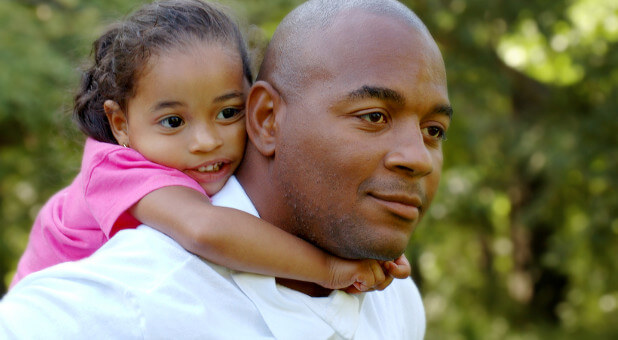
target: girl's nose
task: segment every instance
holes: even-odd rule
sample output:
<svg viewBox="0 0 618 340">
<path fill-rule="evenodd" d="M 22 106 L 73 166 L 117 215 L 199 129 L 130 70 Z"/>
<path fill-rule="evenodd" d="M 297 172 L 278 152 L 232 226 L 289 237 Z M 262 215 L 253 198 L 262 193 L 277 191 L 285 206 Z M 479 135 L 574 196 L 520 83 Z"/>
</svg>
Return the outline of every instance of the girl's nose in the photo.
<svg viewBox="0 0 618 340">
<path fill-rule="evenodd" d="M 193 153 L 201 153 L 210 152 L 214 150 L 223 145 L 223 141 L 218 132 L 217 129 L 211 126 L 204 126 L 200 128 L 195 128 L 192 132 L 192 138 L 189 149 Z"/>
</svg>

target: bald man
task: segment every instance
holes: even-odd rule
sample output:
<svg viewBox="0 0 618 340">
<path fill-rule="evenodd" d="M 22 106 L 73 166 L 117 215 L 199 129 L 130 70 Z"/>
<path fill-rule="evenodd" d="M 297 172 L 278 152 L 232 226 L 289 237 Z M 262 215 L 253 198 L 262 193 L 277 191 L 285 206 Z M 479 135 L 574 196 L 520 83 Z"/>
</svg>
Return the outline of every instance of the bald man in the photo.
<svg viewBox="0 0 618 340">
<path fill-rule="evenodd" d="M 282 21 L 267 50 L 261 71 L 247 99 L 247 129 L 251 141 L 237 175 L 212 199 L 215 204 L 240 209 L 260 217 L 336 255 L 347 258 L 395 259 L 403 253 L 414 229 L 429 206 L 438 186 L 442 164 L 442 143 L 452 115 L 447 93 L 444 65 L 438 47 L 421 21 L 405 6 L 390 0 L 315 0 L 301 5 Z M 26 277 L 0 303 L 0 333 L 19 338 L 124 338 L 291 339 L 422 339 L 425 331 L 425 316 L 420 296 L 412 280 L 396 280 L 384 291 L 354 295 L 329 290 L 312 284 L 232 271 L 200 259 L 181 248 L 175 241 L 145 225 L 135 230 L 122 230 L 92 257 L 79 262 L 63 264 Z"/>
</svg>

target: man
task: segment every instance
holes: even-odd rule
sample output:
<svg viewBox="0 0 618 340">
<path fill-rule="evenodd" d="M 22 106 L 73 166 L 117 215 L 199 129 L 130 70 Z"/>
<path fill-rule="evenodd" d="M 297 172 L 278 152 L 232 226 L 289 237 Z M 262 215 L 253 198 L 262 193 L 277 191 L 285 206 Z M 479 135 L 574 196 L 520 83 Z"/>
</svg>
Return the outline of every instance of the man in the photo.
<svg viewBox="0 0 618 340">
<path fill-rule="evenodd" d="M 236 178 L 232 178 L 212 202 L 248 211 L 338 256 L 349 258 L 395 259 L 403 252 L 416 225 L 426 211 L 438 186 L 442 163 L 442 140 L 451 120 L 444 65 L 438 48 L 420 20 L 400 3 L 388 0 L 318 0 L 305 3 L 285 17 L 269 45 L 258 79 L 247 99 L 247 128 L 251 140 Z M 354 295 L 324 289 L 312 284 L 236 272 L 199 259 L 162 234 L 144 225 L 137 229 L 121 231 L 93 256 L 80 262 L 62 264 L 27 277 L 6 296 L 0 305 L 0 334 L 17 338 L 84 338 L 159 338 L 396 339 L 420 339 L 424 336 L 425 320 L 420 296 L 411 280 L 395 280 L 385 291 Z"/>
</svg>

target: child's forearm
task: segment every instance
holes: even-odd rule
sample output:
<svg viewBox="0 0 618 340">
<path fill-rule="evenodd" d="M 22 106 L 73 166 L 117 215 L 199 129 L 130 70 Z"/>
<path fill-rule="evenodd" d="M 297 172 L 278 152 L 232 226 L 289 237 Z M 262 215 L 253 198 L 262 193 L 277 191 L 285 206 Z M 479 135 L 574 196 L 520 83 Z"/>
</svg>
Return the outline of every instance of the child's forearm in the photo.
<svg viewBox="0 0 618 340">
<path fill-rule="evenodd" d="M 296 280 L 313 282 L 325 286 L 330 280 L 330 265 L 334 258 L 305 241 L 270 224 L 265 221 L 236 209 L 217 207 L 212 207 L 209 216 L 215 216 L 209 227 L 200 227 L 201 231 L 198 231 L 193 243 L 193 248 L 189 250 L 215 263 L 237 270 Z"/>
<path fill-rule="evenodd" d="M 305 241 L 247 213 L 235 209 L 212 206 L 206 197 L 191 189 L 180 187 L 167 187 L 155 191 L 146 196 L 132 208 L 131 212 L 140 221 L 167 234 L 188 250 L 210 261 L 233 269 L 284 278 L 312 282 L 325 286 L 332 285 L 333 261 L 343 261 L 324 252 Z"/>
</svg>

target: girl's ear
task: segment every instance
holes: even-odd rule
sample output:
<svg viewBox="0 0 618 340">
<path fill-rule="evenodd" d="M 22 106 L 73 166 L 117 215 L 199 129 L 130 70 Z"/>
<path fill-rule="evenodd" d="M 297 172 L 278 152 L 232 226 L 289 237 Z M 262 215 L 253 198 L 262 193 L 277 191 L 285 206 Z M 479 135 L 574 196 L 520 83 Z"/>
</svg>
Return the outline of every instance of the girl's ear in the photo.
<svg viewBox="0 0 618 340">
<path fill-rule="evenodd" d="M 263 155 L 269 157 L 274 155 L 276 147 L 276 139 L 279 127 L 278 122 L 285 113 L 285 103 L 282 99 L 278 91 L 265 81 L 257 81 L 252 87 L 247 98 L 246 109 L 246 119 L 247 133 L 253 144 Z"/>
<path fill-rule="evenodd" d="M 110 127 L 115 138 L 119 145 L 129 146 L 128 122 L 126 114 L 123 112 L 118 103 L 112 100 L 106 100 L 104 103 L 104 110 L 106 114 Z"/>
</svg>

